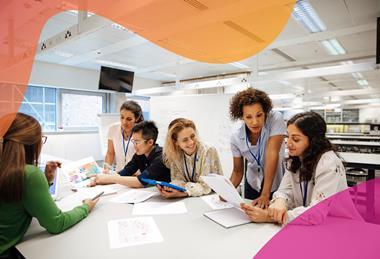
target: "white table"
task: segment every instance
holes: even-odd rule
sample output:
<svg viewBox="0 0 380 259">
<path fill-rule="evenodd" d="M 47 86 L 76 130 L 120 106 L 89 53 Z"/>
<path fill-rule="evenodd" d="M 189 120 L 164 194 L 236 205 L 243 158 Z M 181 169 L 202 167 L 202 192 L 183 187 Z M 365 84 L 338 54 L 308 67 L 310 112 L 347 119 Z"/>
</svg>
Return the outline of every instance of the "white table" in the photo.
<svg viewBox="0 0 380 259">
<path fill-rule="evenodd" d="M 363 168 L 368 169 L 368 171 L 370 179 L 373 179 L 375 176 L 375 170 L 380 170 L 380 154 L 354 153 L 356 152 L 339 152 L 339 154 L 343 159 L 347 166 L 354 167 L 359 167 Z"/>
<path fill-rule="evenodd" d="M 272 224 L 248 224 L 232 228 L 226 229 L 203 216 L 204 212 L 212 210 L 199 198 L 190 198 L 184 199 L 188 212 L 188 214 L 152 216 L 161 232 L 165 242 L 110 250 L 107 222 L 114 219 L 131 218 L 133 205 L 127 204 L 118 204 L 107 202 L 108 196 L 102 198 L 98 205 L 86 219 L 59 235 L 51 235 L 34 221 L 25 236 L 22 242 L 17 245 L 17 249 L 28 259 L 37 259 L 52 258 L 56 259 L 77 258 L 184 258 L 251 258 L 282 228 Z M 154 197 L 155 201 L 163 199 L 160 197 Z"/>
</svg>

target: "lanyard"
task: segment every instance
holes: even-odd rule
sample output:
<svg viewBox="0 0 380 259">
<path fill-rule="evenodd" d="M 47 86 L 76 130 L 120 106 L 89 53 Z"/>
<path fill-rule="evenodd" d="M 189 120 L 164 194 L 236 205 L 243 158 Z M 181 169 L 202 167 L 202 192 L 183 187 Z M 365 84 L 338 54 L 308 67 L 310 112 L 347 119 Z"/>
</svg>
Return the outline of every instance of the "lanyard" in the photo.
<svg viewBox="0 0 380 259">
<path fill-rule="evenodd" d="M 122 137 L 123 149 L 125 156 L 125 160 L 127 155 L 127 154 L 131 138 L 132 134 L 132 131 L 128 139 L 127 145 L 125 148 L 125 140 L 124 133 L 123 129 L 121 129 Z"/>
<path fill-rule="evenodd" d="M 308 188 L 308 181 L 303 181 L 304 185 L 303 183 L 304 187 L 304 191 L 302 187 L 302 182 L 300 182 L 300 187 L 303 200 L 303 206 L 306 207 L 306 203 Z"/>
<path fill-rule="evenodd" d="M 189 179 L 190 180 L 194 182 L 194 176 L 196 168 L 197 154 L 197 153 L 196 151 L 194 158 L 193 166 L 192 175 L 190 179 L 190 174 L 188 169 L 186 160 L 186 156 L 187 155 L 183 154 L 184 158 L 185 167 L 187 175 Z"/>
<path fill-rule="evenodd" d="M 260 137 L 259 137 L 257 145 L 258 145 L 258 151 L 255 157 L 255 155 L 254 155 L 249 146 L 248 139 L 248 133 L 246 130 L 246 143 L 248 150 L 249 151 L 251 155 L 257 163 L 258 167 L 258 171 L 260 172 L 261 164 L 260 162 L 261 158 L 261 154 L 260 150 L 261 150 L 260 142 L 261 138 L 261 134 L 260 133 Z"/>
</svg>

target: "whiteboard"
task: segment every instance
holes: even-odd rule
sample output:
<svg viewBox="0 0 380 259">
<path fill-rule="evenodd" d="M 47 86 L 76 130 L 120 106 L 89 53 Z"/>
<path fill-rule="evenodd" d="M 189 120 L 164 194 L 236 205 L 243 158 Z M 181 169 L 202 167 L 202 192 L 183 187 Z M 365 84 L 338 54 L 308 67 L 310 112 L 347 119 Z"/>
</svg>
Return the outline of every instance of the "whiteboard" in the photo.
<svg viewBox="0 0 380 259">
<path fill-rule="evenodd" d="M 101 113 L 103 114 L 98 114 L 99 138 L 100 138 L 101 152 L 104 158 L 106 154 L 108 146 L 108 131 L 110 127 L 111 126 L 115 123 L 120 122 L 120 114 L 118 113 Z"/>
<path fill-rule="evenodd" d="M 155 121 L 159 129 L 158 144 L 164 145 L 168 125 L 174 118 L 182 117 L 193 120 L 197 128 L 201 140 L 214 146 L 218 151 L 222 166 L 224 175 L 230 177 L 232 170 L 232 154 L 230 148 L 230 137 L 233 130 L 238 127 L 239 123 L 234 123 L 230 120 L 229 113 L 229 102 L 233 95 L 208 95 L 194 96 L 190 95 L 184 96 L 161 96 L 151 97 L 150 102 L 150 111 L 151 119 Z"/>
</svg>

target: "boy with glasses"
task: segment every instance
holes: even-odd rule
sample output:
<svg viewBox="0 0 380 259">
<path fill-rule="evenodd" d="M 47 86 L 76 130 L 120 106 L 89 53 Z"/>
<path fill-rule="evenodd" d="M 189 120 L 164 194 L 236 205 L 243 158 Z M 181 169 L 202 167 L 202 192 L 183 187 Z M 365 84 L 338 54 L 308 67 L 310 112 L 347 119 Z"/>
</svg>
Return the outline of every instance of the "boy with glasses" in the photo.
<svg viewBox="0 0 380 259">
<path fill-rule="evenodd" d="M 118 174 L 110 175 L 99 175 L 95 176 L 92 185 L 101 184 L 107 184 L 118 183 L 133 188 L 140 188 L 147 185 L 140 179 L 145 178 L 161 181 L 170 182 L 170 170 L 164 165 L 162 157 L 162 148 L 156 142 L 158 134 L 158 130 L 153 121 L 143 121 L 143 122 L 136 124 L 133 129 L 132 140 L 131 140 L 134 145 L 136 152 L 132 159 Z M 133 176 L 139 171 L 142 172 L 137 177 Z"/>
</svg>

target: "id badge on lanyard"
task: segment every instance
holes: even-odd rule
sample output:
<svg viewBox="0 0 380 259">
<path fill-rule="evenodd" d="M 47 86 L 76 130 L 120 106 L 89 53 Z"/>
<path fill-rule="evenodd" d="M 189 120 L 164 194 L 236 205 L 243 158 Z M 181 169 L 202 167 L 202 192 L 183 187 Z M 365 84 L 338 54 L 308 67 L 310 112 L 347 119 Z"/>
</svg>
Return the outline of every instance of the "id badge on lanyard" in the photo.
<svg viewBox="0 0 380 259">
<path fill-rule="evenodd" d="M 308 190 L 308 181 L 302 181 L 304 182 L 300 182 L 300 186 L 303 202 L 303 206 L 306 207 L 307 196 Z M 303 184 L 303 188 L 302 186 Z"/>
<path fill-rule="evenodd" d="M 128 139 L 127 145 L 125 147 L 125 140 L 124 133 L 123 129 L 121 130 L 122 136 L 123 149 L 125 156 L 125 162 L 127 159 L 127 155 L 130 142 L 132 135 L 132 131 Z"/>
<path fill-rule="evenodd" d="M 261 134 L 260 136 L 257 143 L 258 147 L 258 151 L 256 155 L 254 154 L 250 148 L 248 138 L 248 133 L 246 130 L 246 144 L 249 152 L 256 162 L 257 163 L 258 173 L 261 173 L 262 169 L 261 162 Z"/>
</svg>

